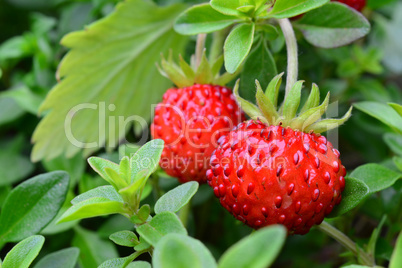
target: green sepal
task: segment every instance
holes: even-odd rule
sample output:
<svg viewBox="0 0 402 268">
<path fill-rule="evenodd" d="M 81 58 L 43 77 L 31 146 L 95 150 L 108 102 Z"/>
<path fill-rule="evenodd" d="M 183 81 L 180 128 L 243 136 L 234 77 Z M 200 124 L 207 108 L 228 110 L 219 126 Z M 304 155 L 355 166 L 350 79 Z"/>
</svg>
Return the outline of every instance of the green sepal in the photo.
<svg viewBox="0 0 402 268">
<path fill-rule="evenodd" d="M 239 84 L 240 80 L 239 78 L 236 82 L 233 92 L 233 93 L 235 96 L 238 104 L 241 108 L 251 119 L 264 118 L 264 115 L 263 115 L 258 107 L 250 102 L 240 97 L 239 92 Z"/>
<path fill-rule="evenodd" d="M 295 116 L 300 103 L 301 95 L 301 91 L 304 81 L 297 81 L 293 86 L 284 102 L 283 107 L 283 115 L 286 122 L 290 122 Z"/>
<path fill-rule="evenodd" d="M 267 120 L 270 125 L 274 124 L 274 123 L 279 116 L 277 112 L 275 107 L 271 101 L 264 93 L 258 80 L 255 81 L 257 90 L 256 95 L 256 101 L 258 105 L 258 106 L 263 114 L 265 119 Z"/>
<path fill-rule="evenodd" d="M 181 70 L 174 62 L 169 59 L 169 61 L 166 61 L 162 54 L 161 68 L 160 69 L 158 65 L 158 68 L 161 74 L 169 79 L 176 85 L 179 87 L 186 87 L 187 85 L 191 85 L 192 83 L 191 79 L 187 78 L 185 74 Z"/>
<path fill-rule="evenodd" d="M 338 127 L 344 123 L 350 118 L 353 107 L 351 107 L 348 111 L 342 118 L 338 119 L 325 119 L 315 123 L 311 125 L 307 128 L 305 132 L 313 131 L 316 133 L 322 133 L 327 131 Z"/>
<path fill-rule="evenodd" d="M 180 67 L 184 74 L 188 79 L 193 80 L 195 79 L 195 73 L 191 66 L 185 61 L 181 55 L 179 55 L 179 61 Z"/>
<path fill-rule="evenodd" d="M 275 109 L 277 108 L 278 99 L 279 89 L 282 81 L 282 77 L 284 73 L 285 72 L 282 72 L 274 77 L 270 82 L 265 92 L 265 94 L 270 100 L 273 105 L 274 105 Z"/>
<path fill-rule="evenodd" d="M 302 113 L 297 117 L 293 119 L 290 123 L 290 127 L 294 129 L 297 129 L 302 131 L 312 124 L 316 122 L 320 119 L 327 109 L 329 103 L 330 93 L 328 92 L 326 97 L 322 104 L 320 106 L 316 106 Z"/>
<path fill-rule="evenodd" d="M 212 80 L 213 82 L 213 75 L 211 67 L 206 56 L 206 53 L 205 48 L 202 55 L 201 61 L 196 71 L 194 81 L 197 81 L 197 83 L 202 84 L 209 84 Z"/>
<path fill-rule="evenodd" d="M 320 94 L 318 86 L 314 83 L 313 83 L 311 91 L 309 96 L 303 107 L 300 112 L 300 114 L 302 114 L 306 111 L 310 109 L 319 105 L 320 98 Z"/>
</svg>

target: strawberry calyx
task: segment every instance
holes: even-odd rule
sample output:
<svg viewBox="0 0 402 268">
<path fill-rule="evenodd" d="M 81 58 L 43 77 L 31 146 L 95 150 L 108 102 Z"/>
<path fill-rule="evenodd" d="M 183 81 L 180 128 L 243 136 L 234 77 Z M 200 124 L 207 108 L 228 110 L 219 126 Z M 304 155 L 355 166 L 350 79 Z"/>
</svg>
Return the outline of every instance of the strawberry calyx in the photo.
<svg viewBox="0 0 402 268">
<path fill-rule="evenodd" d="M 282 81 L 283 72 L 273 78 L 264 93 L 258 80 L 256 80 L 256 105 L 240 97 L 239 92 L 239 79 L 236 83 L 234 90 L 234 94 L 238 103 L 245 113 L 252 119 L 259 119 L 269 125 L 279 125 L 308 133 L 312 132 L 317 133 L 321 133 L 338 127 L 347 121 L 351 117 L 352 106 L 342 118 L 338 119 L 329 118 L 327 119 L 322 119 L 323 114 L 325 113 L 328 107 L 330 95 L 329 91 L 323 102 L 319 105 L 320 97 L 319 87 L 315 84 L 312 85 L 312 89 L 308 98 L 298 113 L 301 99 L 301 91 L 304 81 L 297 81 L 293 86 L 280 107 L 277 106 L 279 89 Z"/>
<path fill-rule="evenodd" d="M 235 78 L 238 74 L 238 72 L 231 74 L 227 72 L 221 75 L 220 73 L 224 60 L 222 55 L 216 61 L 211 64 L 207 59 L 205 49 L 204 50 L 199 65 L 197 66 L 194 55 L 191 59 L 191 65 L 184 60 L 180 54 L 179 59 L 179 64 L 175 63 L 173 59 L 171 52 L 167 60 L 162 56 L 161 67 L 158 66 L 159 72 L 164 76 L 170 79 L 174 84 L 180 88 L 188 87 L 197 84 L 206 84 L 223 86 Z"/>
</svg>

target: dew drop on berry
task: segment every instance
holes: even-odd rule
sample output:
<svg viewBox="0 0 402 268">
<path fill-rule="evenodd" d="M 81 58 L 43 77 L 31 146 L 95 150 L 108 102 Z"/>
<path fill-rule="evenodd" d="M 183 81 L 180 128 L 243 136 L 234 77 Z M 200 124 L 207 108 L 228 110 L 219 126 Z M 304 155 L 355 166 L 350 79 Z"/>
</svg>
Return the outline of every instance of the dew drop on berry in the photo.
<svg viewBox="0 0 402 268">
<path fill-rule="evenodd" d="M 304 180 L 307 182 L 309 179 L 310 173 L 308 169 L 306 169 L 304 173 Z"/>
<path fill-rule="evenodd" d="M 243 214 L 247 216 L 249 214 L 250 210 L 250 205 L 249 207 L 246 203 L 244 206 L 243 204 Z"/>
<path fill-rule="evenodd" d="M 255 185 L 253 183 L 249 183 L 247 190 L 247 194 L 249 195 L 254 191 Z"/>
<path fill-rule="evenodd" d="M 301 202 L 299 201 L 297 201 L 295 205 L 295 212 L 298 213 L 300 211 L 301 207 Z"/>
<path fill-rule="evenodd" d="M 317 201 L 318 198 L 320 194 L 320 190 L 319 189 L 315 189 L 313 192 L 313 199 L 312 197 L 313 201 Z"/>
<path fill-rule="evenodd" d="M 326 208 L 325 213 L 325 215 L 327 215 L 331 213 L 333 209 L 333 205 L 331 204 Z"/>
<path fill-rule="evenodd" d="M 218 163 L 213 169 L 213 174 L 216 176 L 220 175 L 222 172 L 222 168 Z"/>
<path fill-rule="evenodd" d="M 288 195 L 291 195 L 293 192 L 295 185 L 292 183 L 288 185 L 288 187 L 287 191 Z"/>
<path fill-rule="evenodd" d="M 318 137 L 317 140 L 319 143 L 326 145 L 327 144 L 327 140 L 325 136 L 322 135 Z"/>
<path fill-rule="evenodd" d="M 241 210 L 240 206 L 236 204 L 233 204 L 232 209 L 233 212 L 238 215 L 239 213 L 240 215 Z"/>
<path fill-rule="evenodd" d="M 278 208 L 280 208 L 282 203 L 282 197 L 281 196 L 277 196 L 274 201 L 275 202 L 275 206 Z"/>
<path fill-rule="evenodd" d="M 308 153 L 310 149 L 310 145 L 308 143 L 304 143 L 303 146 L 304 152 L 307 154 Z"/>
<path fill-rule="evenodd" d="M 239 192 L 239 187 L 236 185 L 232 185 L 231 189 L 232 191 L 232 195 L 236 198 L 238 196 Z"/>
<path fill-rule="evenodd" d="M 214 187 L 213 189 L 215 196 L 219 198 L 220 196 L 219 195 L 219 191 L 218 187 Z"/>
<path fill-rule="evenodd" d="M 261 226 L 262 225 L 262 221 L 260 220 L 256 220 L 254 226 L 257 227 Z"/>
<path fill-rule="evenodd" d="M 317 214 L 321 212 L 323 208 L 323 204 L 321 203 L 320 203 L 316 206 L 315 211 Z"/>
<path fill-rule="evenodd" d="M 219 162 L 219 161 L 216 155 L 212 155 L 210 159 L 210 164 L 211 166 L 215 166 L 220 163 Z"/>
<path fill-rule="evenodd" d="M 225 176 L 229 176 L 231 172 L 231 169 L 229 164 L 227 164 L 226 166 L 225 164 L 224 171 Z"/>
<path fill-rule="evenodd" d="M 219 187 L 219 193 L 221 197 L 225 196 L 226 192 L 226 187 L 222 184 L 220 184 Z"/>
<path fill-rule="evenodd" d="M 282 223 L 280 224 L 284 223 L 284 222 L 286 218 L 286 216 L 282 214 L 282 215 L 279 216 L 279 223 Z"/>
<path fill-rule="evenodd" d="M 339 163 L 336 161 L 334 161 L 332 165 L 333 169 L 335 173 L 338 173 L 339 169 Z"/>
<path fill-rule="evenodd" d="M 323 154 L 326 154 L 327 152 L 327 146 L 324 144 L 320 144 L 318 147 L 318 151 Z"/>
<path fill-rule="evenodd" d="M 342 174 L 340 175 L 345 176 L 346 176 L 346 169 L 343 165 L 342 168 Z"/>
<path fill-rule="evenodd" d="M 318 157 L 315 157 L 315 164 L 316 168 L 319 168 L 320 166 L 320 161 Z"/>
<path fill-rule="evenodd" d="M 237 171 L 237 175 L 239 178 L 243 176 L 244 174 L 244 170 L 245 172 L 243 165 L 240 165 Z"/>
<path fill-rule="evenodd" d="M 300 217 L 295 221 L 294 225 L 295 227 L 300 225 L 302 223 L 303 219 Z"/>
<path fill-rule="evenodd" d="M 206 173 L 207 180 L 210 181 L 211 181 L 214 175 L 213 174 L 212 170 L 210 169 L 208 169 Z"/>
<path fill-rule="evenodd" d="M 331 183 L 330 182 L 331 176 L 329 172 L 327 172 L 329 171 L 325 172 L 324 177 L 324 182 L 327 184 Z"/>
<path fill-rule="evenodd" d="M 268 209 L 267 211 L 266 207 L 262 207 L 261 210 L 261 211 L 264 216 L 264 217 L 268 217 L 269 213 L 268 215 Z"/>
<path fill-rule="evenodd" d="M 295 153 L 293 158 L 295 166 L 296 165 L 297 165 L 299 161 L 299 154 L 297 153 Z"/>
<path fill-rule="evenodd" d="M 339 179 L 339 183 L 341 192 L 344 190 L 345 186 L 345 180 L 343 176 L 342 175 Z"/>
<path fill-rule="evenodd" d="M 340 153 L 339 150 L 335 149 L 333 149 L 334 154 L 337 156 L 338 159 L 340 157 Z"/>
</svg>

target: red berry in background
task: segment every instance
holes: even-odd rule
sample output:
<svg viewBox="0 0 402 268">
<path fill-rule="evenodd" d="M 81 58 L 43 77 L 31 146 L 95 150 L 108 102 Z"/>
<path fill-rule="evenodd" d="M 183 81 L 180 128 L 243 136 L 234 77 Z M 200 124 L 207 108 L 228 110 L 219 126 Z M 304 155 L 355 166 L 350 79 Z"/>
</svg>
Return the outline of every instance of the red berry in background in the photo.
<svg viewBox="0 0 402 268">
<path fill-rule="evenodd" d="M 306 234 L 313 225 L 320 224 L 323 220 L 341 200 L 341 194 L 345 187 L 345 179 L 346 171 L 340 160 L 340 154 L 325 137 L 319 134 L 327 130 L 338 126 L 346 121 L 350 117 L 351 109 L 342 119 L 320 120 L 328 105 L 329 93 L 321 105 L 319 105 L 319 89 L 314 85 L 310 95 L 299 115 L 295 117 L 300 101 L 301 82 L 297 82 L 285 100 L 281 108 L 276 112 L 276 102 L 280 81 L 279 75 L 268 86 L 267 93 L 263 93 L 257 82 L 257 101 L 258 107 L 251 104 L 245 105 L 245 101 L 238 94 L 238 84 L 235 88 L 235 95 L 242 107 L 246 107 L 245 112 L 258 118 L 241 123 L 228 134 L 219 140 L 219 146 L 211 156 L 210 168 L 207 172 L 207 180 L 220 202 L 234 217 L 255 229 L 274 224 L 282 224 L 286 226 L 290 234 Z"/>
<path fill-rule="evenodd" d="M 335 1 L 343 3 L 355 9 L 360 12 L 366 5 L 366 0 L 333 0 L 331 1 Z"/>
<path fill-rule="evenodd" d="M 206 182 L 205 174 L 208 167 L 210 156 L 217 146 L 217 141 L 222 135 L 226 135 L 232 128 L 244 119 L 240 110 L 230 89 L 222 86 L 202 85 L 196 84 L 190 87 L 169 89 L 163 96 L 163 102 L 156 107 L 154 119 L 151 128 L 151 132 L 154 139 L 163 139 L 165 142 L 165 148 L 163 152 L 160 165 L 166 171 L 168 175 L 178 178 L 180 182 L 186 182 L 192 180 L 202 183 Z"/>
<path fill-rule="evenodd" d="M 206 183 L 206 171 L 209 166 L 209 160 L 212 153 L 216 148 L 218 139 L 223 135 L 228 134 L 231 129 L 244 119 L 244 115 L 238 106 L 232 91 L 223 85 L 234 78 L 230 75 L 218 76 L 220 68 L 216 68 L 217 64 L 209 65 L 204 53 L 199 69 L 203 72 L 197 71 L 195 67 L 191 67 L 180 58 L 180 67 L 174 64 L 172 60 L 168 62 L 163 59 L 161 72 L 175 83 L 178 87 L 167 90 L 163 97 L 163 101 L 156 106 L 154 119 L 151 128 L 152 138 L 165 140 L 165 147 L 160 162 L 160 166 L 168 175 L 178 178 L 179 182 L 195 181 Z M 222 65 L 223 61 L 220 57 L 218 64 Z"/>
</svg>

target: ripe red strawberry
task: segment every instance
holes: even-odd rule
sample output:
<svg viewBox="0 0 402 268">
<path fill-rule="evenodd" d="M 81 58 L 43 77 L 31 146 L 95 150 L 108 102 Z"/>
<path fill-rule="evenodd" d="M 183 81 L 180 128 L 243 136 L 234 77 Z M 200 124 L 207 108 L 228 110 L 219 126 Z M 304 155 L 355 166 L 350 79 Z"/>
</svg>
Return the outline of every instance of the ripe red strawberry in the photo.
<svg viewBox="0 0 402 268">
<path fill-rule="evenodd" d="M 294 118 L 299 105 L 302 82 L 297 82 L 288 96 L 279 112 L 276 111 L 276 102 L 281 76 L 277 76 L 270 84 L 265 95 L 257 82 L 257 101 L 259 108 L 245 101 L 238 96 L 236 84 L 235 94 L 240 104 L 248 114 L 261 119 L 251 120 L 241 123 L 228 134 L 219 140 L 219 146 L 212 155 L 210 163 L 211 168 L 207 172 L 208 183 L 214 190 L 215 195 L 219 198 L 222 205 L 238 219 L 251 227 L 256 229 L 273 224 L 282 224 L 286 226 L 290 234 L 306 234 L 314 224 L 320 224 L 323 220 L 341 200 L 341 193 L 344 189 L 346 171 L 339 158 L 340 154 L 325 137 L 318 134 L 337 125 L 341 124 L 349 118 L 351 110 L 341 119 L 328 119 L 317 122 L 325 111 L 328 104 L 329 94 L 322 104 L 318 106 L 319 96 L 318 88 L 314 86 L 309 98 L 300 113 L 299 117 Z"/>
<path fill-rule="evenodd" d="M 200 67 L 206 74 L 197 79 L 196 75 L 197 71 L 191 73 L 192 68 L 187 65 L 181 74 L 176 71 L 181 69 L 177 66 L 171 68 L 172 62 L 161 61 L 165 73 L 179 88 L 171 88 L 164 94 L 162 102 L 157 105 L 153 122 L 151 126 L 151 133 L 154 139 L 161 139 L 165 141 L 165 147 L 161 159 L 160 165 L 168 175 L 178 178 L 181 183 L 193 180 L 202 183 L 206 182 L 205 176 L 211 154 L 217 145 L 217 141 L 222 135 L 226 135 L 235 125 L 244 120 L 244 115 L 239 108 L 230 89 L 220 86 L 233 76 L 226 75 L 219 77 L 213 70 L 218 71 L 221 67 L 210 68 L 204 54 Z M 181 59 L 181 66 L 187 64 Z M 208 76 L 212 79 L 204 79 Z"/>
<path fill-rule="evenodd" d="M 335 1 L 343 3 L 357 10 L 357 11 L 361 11 L 366 5 L 366 0 L 333 0 L 331 1 Z"/>
</svg>

